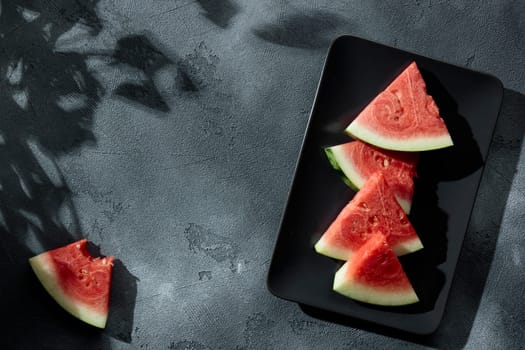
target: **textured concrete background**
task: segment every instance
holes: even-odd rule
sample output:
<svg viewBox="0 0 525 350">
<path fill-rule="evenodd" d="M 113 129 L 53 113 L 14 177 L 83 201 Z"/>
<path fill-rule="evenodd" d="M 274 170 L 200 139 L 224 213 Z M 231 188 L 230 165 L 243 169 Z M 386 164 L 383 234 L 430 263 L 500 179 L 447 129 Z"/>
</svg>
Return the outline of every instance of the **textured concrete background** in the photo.
<svg viewBox="0 0 525 350">
<path fill-rule="evenodd" d="M 0 156 L 2 161 L 0 195 L 1 222 L 0 233 L 1 308 L 8 325 L 1 328 L 3 348 L 30 349 L 381 349 L 385 348 L 502 349 L 521 348 L 525 342 L 524 226 L 525 162 L 522 142 L 525 131 L 525 2 L 517 1 L 355 1 L 156 0 L 26 1 L 0 1 Z M 297 305 L 272 297 L 265 287 L 266 272 L 328 44 L 340 34 L 351 34 L 498 76 L 506 88 L 500 117 L 442 325 L 432 337 L 415 337 L 385 330 L 346 326 L 309 317 Z M 85 236 L 94 243 L 93 250 L 116 257 L 110 319 L 104 331 L 93 329 L 67 315 L 45 293 L 30 270 L 26 258 Z"/>
</svg>

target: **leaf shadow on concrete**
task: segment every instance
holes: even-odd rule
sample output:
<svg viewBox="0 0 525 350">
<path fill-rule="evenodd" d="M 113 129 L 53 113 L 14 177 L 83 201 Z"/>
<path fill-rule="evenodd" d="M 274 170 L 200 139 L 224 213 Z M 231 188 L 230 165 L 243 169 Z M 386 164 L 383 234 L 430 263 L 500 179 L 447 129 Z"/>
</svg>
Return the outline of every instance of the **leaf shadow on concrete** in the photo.
<svg viewBox="0 0 525 350">
<path fill-rule="evenodd" d="M 346 22 L 342 16 L 330 12 L 317 10 L 308 12 L 297 12 L 283 17 L 272 23 L 266 23 L 255 27 L 251 30 L 257 37 L 265 41 L 284 46 L 307 49 L 313 49 L 326 48 L 333 39 L 335 34 Z"/>
<path fill-rule="evenodd" d="M 222 28 L 226 28 L 230 23 L 231 19 L 239 12 L 239 7 L 234 1 L 230 0 L 196 0 L 196 1 L 204 11 L 202 14 L 212 22 L 216 25 Z"/>
<path fill-rule="evenodd" d="M 146 35 L 142 34 L 138 35 L 130 35 L 119 39 L 112 55 L 113 65 L 125 65 L 143 72 L 144 78 L 140 83 L 125 82 L 116 88 L 115 94 L 124 98 L 131 102 L 162 112 L 168 112 L 170 109 L 155 85 L 154 76 L 159 70 L 172 63 L 172 62 L 161 50 L 156 47 Z"/>
<path fill-rule="evenodd" d="M 0 67 L 0 102 L 2 113 L 0 124 L 0 159 L 3 165 L 0 170 L 0 270 L 7 276 L 1 286 L 2 311 L 11 321 L 2 330 L 9 335 L 7 347 L 22 348 L 58 347 L 66 343 L 72 348 L 105 348 L 109 346 L 108 336 L 130 343 L 137 287 L 136 279 L 118 259 L 114 269 L 114 287 L 111 298 L 117 301 L 105 330 L 99 330 L 75 319 L 64 311 L 47 294 L 30 269 L 27 259 L 41 252 L 67 244 L 84 237 L 70 190 L 58 164 L 60 157 L 82 147 L 96 145 L 96 139 L 92 131 L 94 110 L 105 91 L 86 67 L 86 55 L 72 52 L 58 52 L 53 49 L 57 39 L 78 23 L 88 26 L 94 36 L 103 28 L 96 12 L 97 0 L 78 2 L 55 0 L 51 2 L 35 1 L 28 3 L 2 2 L 0 29 L 2 40 Z"/>
</svg>

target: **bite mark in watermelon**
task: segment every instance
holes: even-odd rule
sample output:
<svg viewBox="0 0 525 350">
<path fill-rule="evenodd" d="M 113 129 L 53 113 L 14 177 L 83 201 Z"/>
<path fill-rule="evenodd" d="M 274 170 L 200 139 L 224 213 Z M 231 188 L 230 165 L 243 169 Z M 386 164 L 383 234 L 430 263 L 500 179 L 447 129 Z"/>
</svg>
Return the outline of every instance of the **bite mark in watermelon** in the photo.
<svg viewBox="0 0 525 350">
<path fill-rule="evenodd" d="M 388 243 L 398 256 L 410 253 L 423 248 L 421 241 L 402 208 L 397 201 L 382 172 L 376 172 L 370 177 L 362 188 L 342 210 L 315 245 L 315 250 L 319 253 L 340 260 L 349 260 L 360 247 L 366 243 L 370 235 L 379 230 L 385 235 Z"/>
<path fill-rule="evenodd" d="M 382 171 L 387 181 L 395 195 L 397 200 L 407 215 L 410 211 L 414 189 L 414 183 L 413 179 L 416 175 L 416 171 L 419 154 L 414 152 L 402 152 L 385 150 L 365 143 L 360 141 L 353 141 L 346 143 L 326 148 L 324 148 L 332 166 L 341 173 L 344 182 L 354 189 L 358 190 L 363 187 L 367 180 L 371 175 L 377 171 Z"/>
<path fill-rule="evenodd" d="M 412 62 L 387 88 L 376 96 L 350 124 L 345 131 L 353 137 L 382 148 L 403 151 L 422 151 L 443 148 L 454 145 L 444 121 L 441 117 L 437 106 L 433 98 L 427 94 L 425 82 L 415 62 Z"/>
<path fill-rule="evenodd" d="M 87 250 L 87 240 L 83 239 L 68 245 L 45 252 L 29 259 L 30 265 L 43 286 L 59 305 L 74 316 L 87 323 L 100 328 L 104 328 L 107 321 L 113 262 L 114 257 L 93 258 Z"/>
<path fill-rule="evenodd" d="M 418 302 L 419 300 L 412 286 L 399 261 L 387 242 L 385 236 L 380 233 L 375 233 L 369 237 L 368 241 L 355 253 L 351 260 L 347 262 L 336 272 L 333 286 L 333 290 L 352 299 L 372 304 L 390 306 L 406 305 Z"/>
</svg>

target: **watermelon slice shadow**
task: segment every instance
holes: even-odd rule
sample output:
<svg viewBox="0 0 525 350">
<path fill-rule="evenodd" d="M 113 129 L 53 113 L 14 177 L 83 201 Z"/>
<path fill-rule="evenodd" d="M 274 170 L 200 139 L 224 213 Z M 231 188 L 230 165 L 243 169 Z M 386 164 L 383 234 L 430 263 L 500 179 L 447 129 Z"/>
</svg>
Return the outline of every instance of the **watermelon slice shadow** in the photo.
<svg viewBox="0 0 525 350">
<path fill-rule="evenodd" d="M 436 180 L 418 176 L 415 180 L 415 187 L 412 210 L 409 218 L 417 233 L 425 249 L 399 258 L 420 300 L 420 303 L 408 306 L 403 311 L 409 313 L 416 313 L 429 311 L 434 308 L 445 283 L 445 276 L 437 267 L 447 261 L 448 241 L 447 235 L 448 229 L 448 214 L 439 207 L 438 187 Z"/>
<path fill-rule="evenodd" d="M 446 124 L 454 144 L 453 146 L 433 151 L 426 152 L 422 152 L 418 169 L 418 176 L 439 181 L 449 181 L 461 179 L 473 173 L 483 166 L 483 160 L 479 146 L 473 136 L 472 130 L 465 117 L 461 116 L 458 111 L 458 104 L 434 74 L 424 69 L 420 69 L 422 75 L 427 85 L 427 91 L 434 99 Z"/>
<path fill-rule="evenodd" d="M 134 311 L 136 302 L 138 278 L 131 274 L 120 259 L 114 259 L 112 286 L 110 293 L 110 305 L 107 325 L 104 332 L 116 339 L 129 344 L 132 340 L 132 334 L 134 322 Z"/>
<path fill-rule="evenodd" d="M 415 178 L 415 184 L 414 203 L 413 210 L 409 216 L 409 219 L 419 236 L 425 248 L 425 256 L 427 260 L 436 266 L 446 261 L 448 240 L 447 238 L 448 226 L 448 215 L 439 207 L 437 189 L 437 183 L 423 178 Z"/>
<path fill-rule="evenodd" d="M 138 278 L 131 274 L 120 259 L 113 260 L 113 268 L 110 295 L 110 301 L 108 318 L 104 333 L 107 333 L 111 337 L 126 343 L 131 343 L 131 336 L 133 328 L 134 314 L 137 292 L 137 284 Z M 100 249 L 101 248 L 88 240 L 88 251 L 94 256 L 102 256 Z"/>
</svg>

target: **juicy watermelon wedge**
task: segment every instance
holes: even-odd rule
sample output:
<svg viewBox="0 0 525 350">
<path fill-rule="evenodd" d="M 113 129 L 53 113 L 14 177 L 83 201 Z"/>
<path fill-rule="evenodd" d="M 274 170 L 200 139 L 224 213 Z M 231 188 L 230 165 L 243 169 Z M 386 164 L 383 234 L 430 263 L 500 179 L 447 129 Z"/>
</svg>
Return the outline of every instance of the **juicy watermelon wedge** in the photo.
<svg viewBox="0 0 525 350">
<path fill-rule="evenodd" d="M 350 135 L 356 138 L 385 149 L 404 151 L 422 151 L 443 148 L 454 145 L 450 135 L 433 98 L 426 91 L 426 85 L 417 67 L 416 63 L 412 62 L 388 87 L 373 99 L 345 130 Z"/>
<path fill-rule="evenodd" d="M 315 250 L 319 253 L 340 260 L 350 260 L 356 251 L 367 242 L 370 235 L 379 230 L 384 234 L 389 245 L 398 256 L 410 253 L 424 248 L 414 229 L 403 210 L 397 201 L 382 172 L 377 172 L 372 175 L 361 189 L 343 209 L 315 245 Z"/>
<path fill-rule="evenodd" d="M 385 236 L 380 233 L 375 233 L 369 237 L 368 241 L 355 253 L 351 260 L 347 262 L 336 272 L 333 286 L 333 290 L 352 299 L 372 304 L 390 306 L 406 305 L 418 302 L 419 300 L 413 288 L 398 259 L 390 247 L 387 243 Z"/>
<path fill-rule="evenodd" d="M 414 152 L 403 152 L 384 150 L 360 141 L 353 141 L 347 143 L 325 148 L 325 152 L 332 166 L 341 173 L 344 182 L 354 189 L 359 190 L 373 174 L 378 171 L 382 171 L 387 181 L 395 195 L 397 200 L 407 215 L 410 211 L 414 189 L 414 183 L 413 179 L 416 175 L 416 171 L 419 154 Z"/>
<path fill-rule="evenodd" d="M 93 258 L 86 249 L 87 240 L 83 239 L 74 243 L 43 253 L 29 259 L 30 265 L 43 286 L 59 305 L 74 316 L 91 325 L 101 328 L 105 327 L 108 314 L 110 290 L 113 263 L 114 257 Z"/>
</svg>

